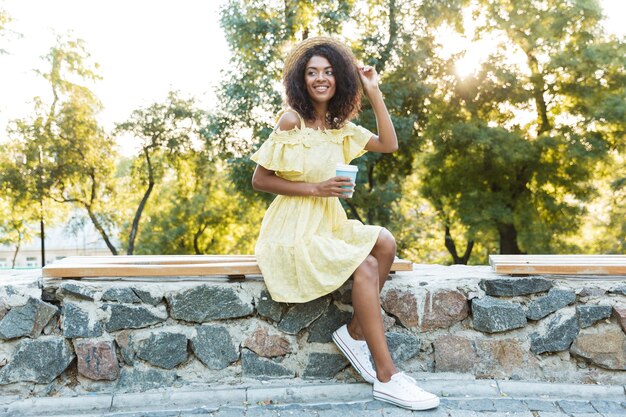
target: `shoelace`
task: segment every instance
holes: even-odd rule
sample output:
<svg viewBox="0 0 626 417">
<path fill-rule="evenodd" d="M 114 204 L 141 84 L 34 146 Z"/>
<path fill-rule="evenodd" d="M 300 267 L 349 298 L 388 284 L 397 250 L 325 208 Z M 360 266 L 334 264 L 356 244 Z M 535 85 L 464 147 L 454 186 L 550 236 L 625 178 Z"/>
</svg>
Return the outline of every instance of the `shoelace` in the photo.
<svg viewBox="0 0 626 417">
<path fill-rule="evenodd" d="M 394 380 L 398 381 L 398 383 L 402 386 L 406 388 L 410 388 L 417 389 L 421 392 L 427 392 L 418 386 L 416 380 L 403 372 L 399 372 L 399 373 L 395 375 Z"/>
<path fill-rule="evenodd" d="M 367 344 L 364 344 L 360 346 L 360 353 L 363 357 L 363 358 L 367 363 L 373 369 L 371 358 L 371 352 L 370 352 L 368 347 Z"/>
</svg>

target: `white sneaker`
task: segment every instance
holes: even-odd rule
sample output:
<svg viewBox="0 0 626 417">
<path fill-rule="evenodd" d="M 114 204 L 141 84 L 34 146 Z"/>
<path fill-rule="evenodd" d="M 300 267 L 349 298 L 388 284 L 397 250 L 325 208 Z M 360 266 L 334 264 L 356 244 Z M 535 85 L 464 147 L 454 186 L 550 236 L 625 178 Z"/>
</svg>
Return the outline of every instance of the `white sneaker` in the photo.
<svg viewBox="0 0 626 417">
<path fill-rule="evenodd" d="M 425 410 L 437 407 L 439 404 L 439 398 L 435 395 L 424 390 L 419 387 L 414 379 L 402 372 L 392 375 L 390 381 L 384 383 L 377 380 L 374 382 L 373 393 L 374 398 L 383 401 L 405 408 L 412 410 Z"/>
<path fill-rule="evenodd" d="M 366 341 L 356 340 L 351 337 L 347 329 L 347 325 L 343 325 L 333 333 L 332 338 L 336 345 L 349 360 L 352 365 L 363 378 L 366 382 L 373 384 L 376 380 L 376 372 L 372 364 L 371 355 Z"/>
</svg>

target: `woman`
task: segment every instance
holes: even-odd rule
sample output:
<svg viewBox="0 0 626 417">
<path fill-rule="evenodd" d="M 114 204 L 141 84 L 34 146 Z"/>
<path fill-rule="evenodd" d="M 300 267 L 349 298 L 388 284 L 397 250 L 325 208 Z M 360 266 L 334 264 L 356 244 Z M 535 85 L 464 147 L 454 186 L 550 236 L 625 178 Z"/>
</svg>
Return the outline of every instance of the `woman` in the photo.
<svg viewBox="0 0 626 417">
<path fill-rule="evenodd" d="M 395 257 L 396 246 L 393 236 L 383 227 L 366 225 L 354 220 L 348 220 L 339 200 L 355 186 L 348 177 L 334 176 L 337 163 L 346 164 L 367 151 L 386 153 L 395 152 L 398 147 L 395 130 L 378 86 L 378 76 L 374 68 L 358 66 L 350 49 L 332 38 L 318 37 L 305 40 L 293 49 L 286 60 L 283 75 L 287 104 L 290 108 L 279 115 L 276 128 L 251 159 L 257 163 L 252 182 L 254 189 L 278 195 L 265 214 L 255 252 L 268 289 L 275 301 L 297 303 L 310 301 L 336 290 L 352 276 L 352 301 L 354 312 L 351 322 L 333 333 L 333 340 L 365 380 L 373 384 L 374 397 L 406 408 L 419 410 L 437 407 L 440 401 L 436 396 L 420 389 L 413 379 L 396 369 L 387 346 L 380 307 L 380 293 Z M 378 136 L 350 122 L 360 109 L 361 85 L 376 115 Z"/>
</svg>

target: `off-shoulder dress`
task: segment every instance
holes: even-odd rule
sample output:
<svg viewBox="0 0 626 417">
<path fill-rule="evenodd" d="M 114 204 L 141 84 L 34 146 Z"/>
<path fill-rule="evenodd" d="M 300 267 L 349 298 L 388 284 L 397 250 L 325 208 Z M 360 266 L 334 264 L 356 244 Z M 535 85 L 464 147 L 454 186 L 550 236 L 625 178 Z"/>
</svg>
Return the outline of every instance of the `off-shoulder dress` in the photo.
<svg viewBox="0 0 626 417">
<path fill-rule="evenodd" d="M 278 195 L 266 211 L 255 248 L 256 259 L 273 300 L 280 302 L 302 303 L 324 296 L 343 285 L 372 250 L 382 228 L 348 219 L 338 197 L 292 196 Z M 321 182 L 334 177 L 337 163 L 347 164 L 367 151 L 363 150 L 373 133 L 348 121 L 342 128 L 319 130 L 306 127 L 301 117 L 301 127 L 286 131 L 275 130 L 250 159 L 279 176 L 289 181 Z"/>
</svg>

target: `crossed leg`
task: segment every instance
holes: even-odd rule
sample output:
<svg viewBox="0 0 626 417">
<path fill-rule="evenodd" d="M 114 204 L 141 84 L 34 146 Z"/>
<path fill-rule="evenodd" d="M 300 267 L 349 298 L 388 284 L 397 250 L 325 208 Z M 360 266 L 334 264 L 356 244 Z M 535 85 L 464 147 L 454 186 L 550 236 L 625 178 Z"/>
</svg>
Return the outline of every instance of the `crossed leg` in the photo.
<svg viewBox="0 0 626 417">
<path fill-rule="evenodd" d="M 377 377 L 381 382 L 389 381 L 390 377 L 397 371 L 391 357 L 385 337 L 383 321 L 380 309 L 380 292 L 387 278 L 396 253 L 396 247 L 395 240 L 388 230 L 383 229 L 380 234 L 374 247 L 366 259 L 356 270 L 353 275 L 352 300 L 354 311 L 353 317 L 348 326 L 348 330 L 351 336 L 356 339 L 365 339 L 372 355 L 376 367 Z"/>
</svg>

